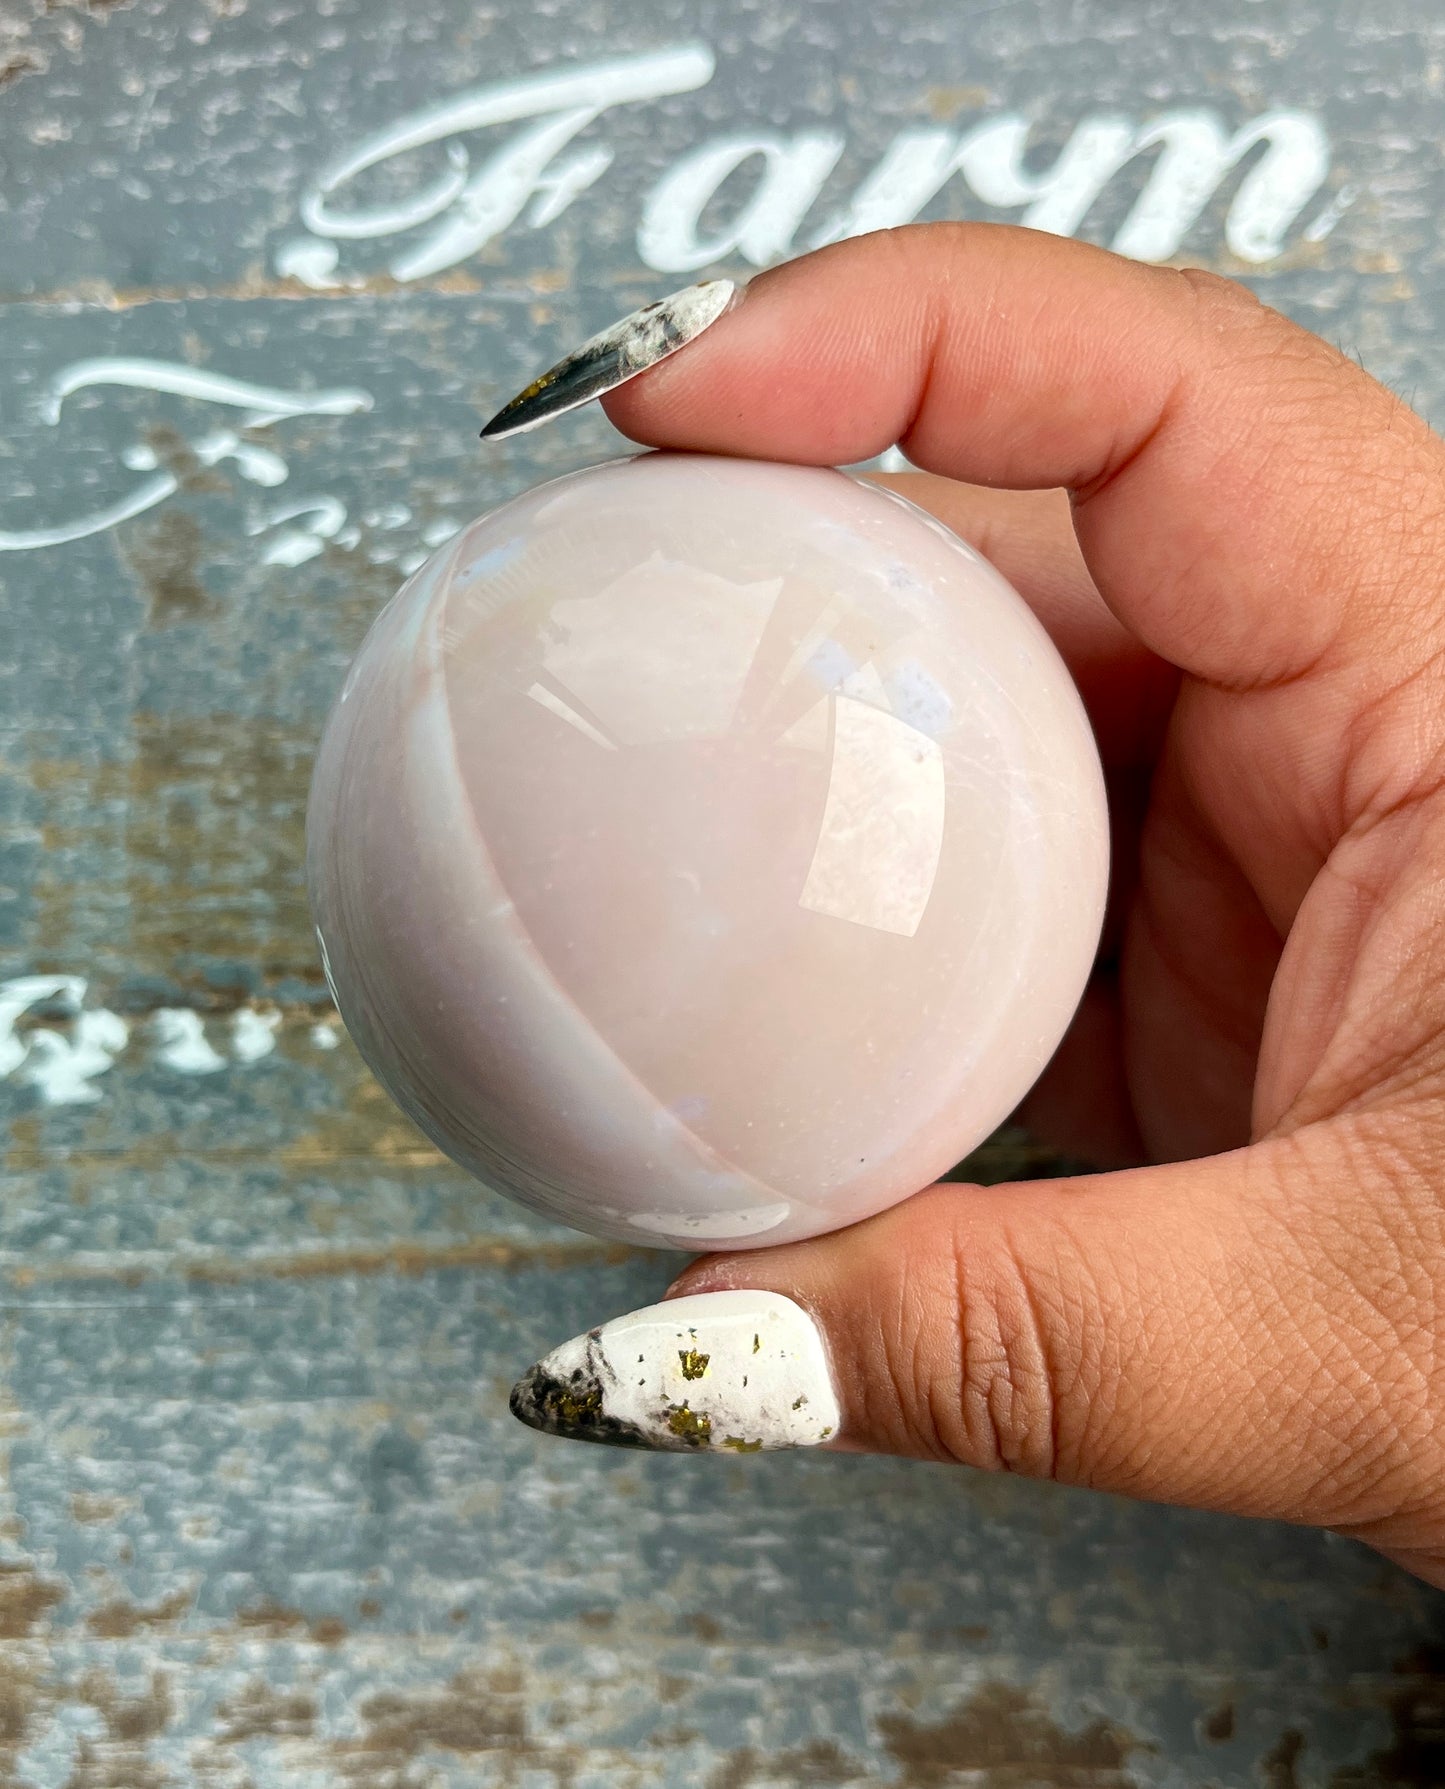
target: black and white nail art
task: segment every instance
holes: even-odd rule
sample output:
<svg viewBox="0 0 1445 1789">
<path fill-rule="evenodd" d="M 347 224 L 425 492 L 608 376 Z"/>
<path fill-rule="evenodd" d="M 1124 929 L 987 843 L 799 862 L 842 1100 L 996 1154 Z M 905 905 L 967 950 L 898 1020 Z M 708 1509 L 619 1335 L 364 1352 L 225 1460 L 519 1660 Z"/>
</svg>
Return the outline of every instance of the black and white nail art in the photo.
<svg viewBox="0 0 1445 1789">
<path fill-rule="evenodd" d="M 770 1292 L 739 1290 L 695 1295 L 643 1308 L 565 1342 L 533 1367 L 513 1389 L 510 1408 L 520 1420 L 539 1430 L 568 1438 L 661 1451 L 754 1451 L 819 1445 L 838 1433 L 839 1407 L 821 1335 L 810 1315 L 790 1299 Z"/>
<path fill-rule="evenodd" d="M 554 417 L 572 411 L 608 393 L 692 342 L 738 303 L 743 289 L 729 279 L 716 279 L 693 285 L 633 312 L 585 342 L 507 403 L 481 430 L 482 439 L 498 441 L 533 429 Z"/>
</svg>

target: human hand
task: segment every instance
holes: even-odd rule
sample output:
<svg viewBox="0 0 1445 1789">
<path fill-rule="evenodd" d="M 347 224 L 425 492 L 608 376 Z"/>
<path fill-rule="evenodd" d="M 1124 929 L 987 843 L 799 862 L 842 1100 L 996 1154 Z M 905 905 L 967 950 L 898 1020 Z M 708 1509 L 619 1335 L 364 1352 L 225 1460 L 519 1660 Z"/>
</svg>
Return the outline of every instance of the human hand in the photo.
<svg viewBox="0 0 1445 1789">
<path fill-rule="evenodd" d="M 848 1230 L 786 1247 L 705 1258 L 682 1273 L 674 1295 L 761 1288 L 797 1301 L 822 1330 L 841 1414 L 841 1446 L 1020 1471 L 1137 1496 L 1319 1525 L 1362 1538 L 1438 1585 L 1445 1579 L 1445 684 L 1445 448 L 1420 419 L 1341 354 L 1214 275 L 1144 267 L 1073 242 L 997 226 L 943 224 L 839 244 L 762 276 L 707 339 L 607 399 L 617 426 L 649 444 L 823 464 L 858 462 L 899 441 L 922 473 L 890 480 L 977 545 L 1033 603 L 1079 680 L 1106 761 L 1116 833 L 1115 886 L 1100 967 L 1072 1031 L 1022 1114 L 1039 1136 L 1112 1171 L 991 1188 L 943 1184 Z"/>
</svg>

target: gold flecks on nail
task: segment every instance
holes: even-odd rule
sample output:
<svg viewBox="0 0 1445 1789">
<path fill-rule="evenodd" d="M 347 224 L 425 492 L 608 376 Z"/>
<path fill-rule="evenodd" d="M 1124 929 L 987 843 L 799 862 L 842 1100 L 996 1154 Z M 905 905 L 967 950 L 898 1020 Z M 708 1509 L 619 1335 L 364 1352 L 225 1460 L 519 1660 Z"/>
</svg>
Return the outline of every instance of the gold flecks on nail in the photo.
<svg viewBox="0 0 1445 1789">
<path fill-rule="evenodd" d="M 711 1442 L 712 1419 L 706 1414 L 694 1412 L 686 1402 L 680 1405 L 670 1407 L 667 1416 L 667 1426 L 672 1434 L 694 1446 L 708 1446 Z"/>
<path fill-rule="evenodd" d="M 597 1415 L 602 1409 L 602 1395 L 600 1387 L 594 1385 L 579 1397 L 567 1392 L 562 1392 L 557 1399 L 557 1411 L 562 1421 L 570 1425 Z"/>
<path fill-rule="evenodd" d="M 509 1403 L 514 1413 L 535 1428 L 576 1439 L 688 1453 L 718 1451 L 750 1453 L 781 1447 L 816 1445 L 835 1433 L 840 1420 L 821 1337 L 814 1322 L 800 1306 L 776 1294 L 743 1290 L 689 1296 L 631 1313 L 562 1344 L 543 1359 L 515 1386 Z"/>
<path fill-rule="evenodd" d="M 556 382 L 556 371 L 550 371 L 538 377 L 521 392 L 514 401 L 519 405 L 525 403 L 539 395 Z"/>
</svg>

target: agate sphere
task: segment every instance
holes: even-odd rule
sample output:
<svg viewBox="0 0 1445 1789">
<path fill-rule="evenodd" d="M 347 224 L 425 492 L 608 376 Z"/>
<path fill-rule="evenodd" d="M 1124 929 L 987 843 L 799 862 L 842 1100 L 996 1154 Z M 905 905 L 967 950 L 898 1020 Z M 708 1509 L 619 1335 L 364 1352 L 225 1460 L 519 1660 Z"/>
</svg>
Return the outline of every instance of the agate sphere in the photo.
<svg viewBox="0 0 1445 1789">
<path fill-rule="evenodd" d="M 529 491 L 459 532 L 409 580 L 369 632 L 331 715 L 317 759 L 308 818 L 309 885 L 328 978 L 346 1026 L 377 1077 L 434 1143 L 492 1187 L 577 1228 L 636 1243 L 691 1248 L 771 1245 L 838 1228 L 902 1200 L 946 1172 L 1012 1111 L 1057 1047 L 1087 980 L 1104 909 L 1108 832 L 1100 762 L 1078 694 L 1050 639 L 1017 593 L 970 547 L 904 499 L 838 471 L 703 456 L 650 454 L 569 475 Z"/>
</svg>

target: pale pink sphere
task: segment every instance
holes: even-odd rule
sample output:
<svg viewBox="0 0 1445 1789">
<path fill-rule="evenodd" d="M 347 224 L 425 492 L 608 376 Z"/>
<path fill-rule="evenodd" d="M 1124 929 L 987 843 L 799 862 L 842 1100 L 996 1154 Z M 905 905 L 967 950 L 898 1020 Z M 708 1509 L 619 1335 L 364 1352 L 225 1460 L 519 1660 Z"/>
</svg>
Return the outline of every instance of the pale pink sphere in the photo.
<svg viewBox="0 0 1445 1789">
<path fill-rule="evenodd" d="M 330 719 L 318 757 L 308 822 L 311 896 L 335 1000 L 361 1053 L 394 1097 L 440 1147 L 490 1185 L 564 1222 L 610 1238 L 683 1248 L 768 1245 L 828 1231 L 893 1205 L 947 1171 L 1011 1112 L 1053 1053 L 1083 990 L 1099 935 L 1107 873 L 1107 821 L 1100 765 L 1087 719 L 1064 664 L 1023 600 L 974 550 L 908 502 L 837 471 L 661 453 L 596 467 L 538 487 L 465 528 L 412 577 L 370 631 Z"/>
</svg>

